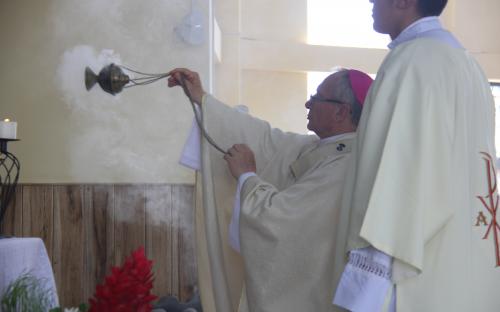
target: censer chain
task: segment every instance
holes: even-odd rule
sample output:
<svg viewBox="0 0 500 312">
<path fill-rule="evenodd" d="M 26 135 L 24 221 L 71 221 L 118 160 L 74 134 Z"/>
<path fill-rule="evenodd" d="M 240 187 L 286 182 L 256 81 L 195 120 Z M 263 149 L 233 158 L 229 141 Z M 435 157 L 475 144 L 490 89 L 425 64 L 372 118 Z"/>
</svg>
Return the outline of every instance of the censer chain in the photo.
<svg viewBox="0 0 500 312">
<path fill-rule="evenodd" d="M 180 83 L 190 102 L 194 115 L 197 124 L 200 129 L 202 134 L 211 145 L 217 150 L 223 154 L 227 154 L 228 153 L 218 146 L 205 129 L 202 123 L 201 118 L 198 113 L 195 106 L 196 105 L 193 101 L 190 92 L 186 86 L 185 81 L 182 77 Z M 125 66 L 121 65 L 119 66 L 131 72 L 141 75 L 146 76 L 144 77 L 129 79 L 132 85 L 124 86 L 124 88 L 134 87 L 140 85 L 146 85 L 152 83 L 169 76 L 169 74 L 165 73 L 153 74 L 140 72 L 129 68 Z"/>
</svg>

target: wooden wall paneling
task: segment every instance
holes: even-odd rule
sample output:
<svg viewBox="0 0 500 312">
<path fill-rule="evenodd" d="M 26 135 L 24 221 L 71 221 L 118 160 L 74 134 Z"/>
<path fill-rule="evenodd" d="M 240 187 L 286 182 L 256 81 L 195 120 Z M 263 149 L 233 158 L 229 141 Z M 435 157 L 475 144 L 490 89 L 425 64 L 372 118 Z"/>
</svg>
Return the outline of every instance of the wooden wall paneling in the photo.
<svg viewBox="0 0 500 312">
<path fill-rule="evenodd" d="M 49 258 L 53 260 L 53 232 L 54 228 L 53 223 L 54 212 L 53 205 L 53 185 L 24 185 L 22 193 L 22 203 L 23 201 L 22 216 L 23 227 L 22 234 L 23 237 L 40 237 L 44 242 Z"/>
<path fill-rule="evenodd" d="M 145 246 L 145 185 L 115 185 L 114 215 L 114 265 L 122 265 L 127 257 L 140 246 Z"/>
<path fill-rule="evenodd" d="M 172 201 L 170 226 L 171 230 L 171 241 L 172 243 L 170 251 L 171 251 L 172 269 L 171 268 L 172 273 L 170 277 L 172 285 L 172 290 L 171 295 L 178 297 L 180 300 L 179 274 L 179 226 L 178 228 L 179 222 L 178 198 L 179 193 L 175 185 L 172 185 Z"/>
<path fill-rule="evenodd" d="M 20 185 L 18 185 L 14 195 L 6 210 L 3 221 L 1 226 L 2 226 L 0 233 L 1 235 L 10 236 L 15 236 L 19 237 L 22 236 L 23 227 L 22 220 L 22 193 L 23 187 Z"/>
<path fill-rule="evenodd" d="M 36 185 L 18 185 L 13 205 L 17 208 L 10 209 L 5 222 L 5 230 L 15 235 L 29 237 L 39 237 L 43 239 L 53 266 L 61 304 L 65 306 L 74 306 L 87 301 L 94 293 L 96 284 L 103 282 L 105 276 L 113 265 L 122 265 L 125 257 L 140 246 L 145 246 L 147 256 L 154 261 L 155 282 L 153 292 L 159 296 L 174 295 L 185 301 L 191 296 L 192 288 L 196 283 L 195 241 L 194 234 L 194 200 L 193 187 L 188 185 L 157 184 L 125 185 L 56 185 L 52 184 Z"/>
<path fill-rule="evenodd" d="M 177 212 L 178 218 L 177 228 L 178 236 L 178 257 L 179 261 L 178 266 L 179 281 L 178 279 L 179 291 L 179 296 L 180 300 L 185 301 L 191 298 L 195 287 L 197 283 L 196 278 L 197 274 L 196 270 L 195 241 L 194 216 L 194 192 L 193 187 L 185 185 L 177 185 L 173 187 L 173 209 Z"/>
<path fill-rule="evenodd" d="M 146 188 L 146 249 L 148 258 L 153 260 L 154 286 L 152 292 L 159 297 L 166 296 L 172 294 L 173 288 L 171 276 L 178 270 L 173 268 L 172 255 L 172 203 L 171 186 L 164 184 L 158 185 L 148 185 Z"/>
<path fill-rule="evenodd" d="M 113 220 L 114 208 L 114 189 L 113 185 L 87 185 L 84 189 L 84 218 L 86 233 L 85 256 L 86 264 L 84 286 L 84 297 L 86 301 L 94 295 L 97 284 L 103 283 L 105 276 L 110 272 L 113 265 L 114 233 L 114 224 Z"/>
<path fill-rule="evenodd" d="M 82 285 L 83 299 L 84 297 L 86 302 L 92 294 L 92 290 L 91 281 L 93 276 L 91 272 L 95 271 L 95 264 L 97 255 L 92 251 L 94 251 L 93 247 L 92 232 L 93 228 L 92 221 L 94 213 L 92 205 L 93 199 L 93 189 L 91 185 L 83 185 L 83 209 L 82 213 L 84 232 L 84 239 L 83 252 L 84 266 L 82 280 Z"/>
<path fill-rule="evenodd" d="M 85 270 L 85 260 L 84 256 L 85 234 L 83 215 L 84 202 L 83 185 L 59 185 L 54 187 L 55 234 L 54 239 L 54 258 L 53 262 L 56 281 L 58 286 L 59 300 L 61 305 L 66 307 L 77 306 L 84 301 L 84 292 L 83 290 Z"/>
</svg>

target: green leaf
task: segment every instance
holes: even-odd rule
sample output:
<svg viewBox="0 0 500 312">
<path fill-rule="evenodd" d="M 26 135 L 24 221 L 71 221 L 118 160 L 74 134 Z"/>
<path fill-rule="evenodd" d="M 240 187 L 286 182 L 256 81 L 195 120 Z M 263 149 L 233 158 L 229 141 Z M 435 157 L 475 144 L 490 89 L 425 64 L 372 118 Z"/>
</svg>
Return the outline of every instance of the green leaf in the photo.
<svg viewBox="0 0 500 312">
<path fill-rule="evenodd" d="M 51 293 L 50 289 L 45 287 L 45 279 L 39 279 L 29 273 L 24 273 L 18 278 L 10 283 L 5 291 L 0 298 L 0 311 L 7 312 L 25 311 L 36 312 L 44 312 L 48 310 L 51 304 L 52 293 Z"/>
</svg>

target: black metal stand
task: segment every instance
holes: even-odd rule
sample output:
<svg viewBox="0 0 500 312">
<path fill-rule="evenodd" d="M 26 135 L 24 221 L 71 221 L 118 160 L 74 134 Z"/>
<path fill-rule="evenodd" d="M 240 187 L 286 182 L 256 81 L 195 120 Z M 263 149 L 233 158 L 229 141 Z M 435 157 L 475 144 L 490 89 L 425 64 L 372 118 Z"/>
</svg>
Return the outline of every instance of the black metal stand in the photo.
<svg viewBox="0 0 500 312">
<path fill-rule="evenodd" d="M 7 143 L 10 141 L 20 141 L 16 139 L 8 139 L 0 138 L 0 235 L 3 230 L 3 219 L 8 206 L 14 195 L 15 191 L 18 181 L 20 169 L 20 164 L 18 159 L 12 154 L 7 151 Z"/>
</svg>

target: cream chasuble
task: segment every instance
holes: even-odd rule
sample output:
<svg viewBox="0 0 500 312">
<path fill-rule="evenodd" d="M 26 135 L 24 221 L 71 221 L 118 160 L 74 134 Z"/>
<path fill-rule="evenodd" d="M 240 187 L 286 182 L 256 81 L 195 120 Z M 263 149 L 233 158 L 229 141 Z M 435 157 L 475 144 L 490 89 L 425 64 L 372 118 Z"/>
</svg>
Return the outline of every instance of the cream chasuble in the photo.
<svg viewBox="0 0 500 312">
<path fill-rule="evenodd" d="M 338 245 L 348 243 L 343 252 L 336 253 L 336 263 L 346 262 L 346 251 L 371 245 L 394 258 L 392 278 L 396 285 L 396 311 L 496 311 L 500 309 L 500 296 L 492 295 L 492 291 L 500 288 L 499 227 L 496 222 L 496 210 L 498 206 L 496 183 L 494 136 L 494 105 L 489 85 L 479 66 L 467 52 L 429 38 L 421 38 L 404 43 L 392 50 L 383 63 L 367 98 L 358 130 L 358 139 L 353 149 L 354 165 L 348 174 L 340 219 L 350 220 L 339 224 Z M 335 271 L 336 284 L 344 267 L 337 266 Z"/>
<path fill-rule="evenodd" d="M 331 262 L 334 248 L 334 232 L 336 216 L 340 207 L 340 197 L 354 134 L 343 136 L 341 140 L 318 146 L 317 136 L 297 135 L 270 128 L 268 123 L 237 111 L 219 102 L 211 96 L 206 96 L 202 108 L 204 125 L 210 135 L 222 148 L 226 149 L 237 143 L 247 144 L 255 153 L 258 177 L 250 177 L 243 186 L 240 222 L 241 233 L 240 238 L 243 257 L 231 249 L 228 242 L 228 226 L 230 222 L 236 182 L 232 176 L 221 154 L 202 140 L 202 173 L 203 201 L 197 201 L 196 218 L 199 284 L 204 311 L 304 311 L 329 311 L 333 309 L 330 304 L 333 287 Z M 243 287 L 245 269 L 247 283 L 246 292 Z"/>
<path fill-rule="evenodd" d="M 244 260 L 246 274 L 246 290 L 241 311 L 246 311 L 244 302 L 248 304 L 248 311 L 267 311 L 271 312 L 290 311 L 333 311 L 331 304 L 333 264 L 333 255 L 335 248 L 335 235 L 346 170 L 350 160 L 350 152 L 354 134 L 348 137 L 322 145 L 308 152 L 302 153 L 297 160 L 289 165 L 290 176 L 284 188 L 270 182 L 281 173 L 276 172 L 276 162 L 271 161 L 261 175 L 248 178 L 243 186 L 241 194 L 240 232 L 241 250 Z"/>
</svg>

